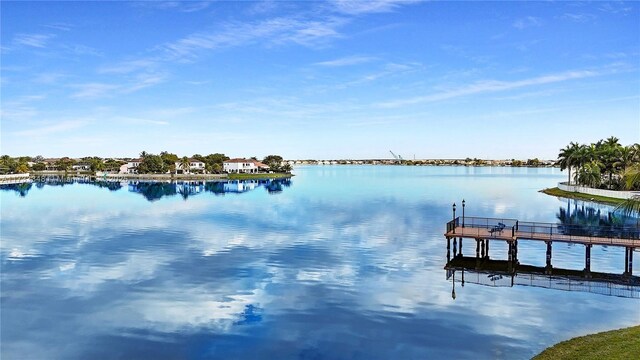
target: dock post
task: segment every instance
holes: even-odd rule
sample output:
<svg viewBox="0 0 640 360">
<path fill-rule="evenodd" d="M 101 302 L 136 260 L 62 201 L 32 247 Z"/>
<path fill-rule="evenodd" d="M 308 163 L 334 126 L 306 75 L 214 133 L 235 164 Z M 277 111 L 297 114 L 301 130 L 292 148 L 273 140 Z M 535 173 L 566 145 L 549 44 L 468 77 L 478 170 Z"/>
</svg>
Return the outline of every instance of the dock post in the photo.
<svg viewBox="0 0 640 360">
<path fill-rule="evenodd" d="M 547 245 L 547 266 L 545 270 L 546 273 L 551 274 L 551 268 L 552 270 L 551 261 L 551 241 L 546 241 Z"/>
<path fill-rule="evenodd" d="M 480 256 L 480 239 L 476 239 L 476 258 L 479 258 Z"/>
<path fill-rule="evenodd" d="M 624 273 L 626 276 L 629 272 L 629 247 L 625 247 L 625 259 L 624 266 L 625 264 Z"/>
<path fill-rule="evenodd" d="M 629 268 L 628 272 L 631 277 L 633 274 L 633 253 L 634 249 L 633 247 L 629 247 L 629 261 L 628 268 Z"/>
<path fill-rule="evenodd" d="M 453 253 L 454 259 L 457 255 L 457 238 L 454 237 L 453 240 Z"/>
<path fill-rule="evenodd" d="M 481 257 L 484 258 L 485 256 L 485 243 L 486 239 L 482 239 L 481 250 Z"/>
<path fill-rule="evenodd" d="M 514 260 L 517 264 L 518 260 L 517 256 L 518 252 L 518 249 L 517 244 L 518 246 L 518 242 L 516 239 L 514 242 Z"/>
<path fill-rule="evenodd" d="M 511 273 L 512 273 L 513 269 L 513 247 L 511 242 L 508 242 L 508 272 Z"/>
<path fill-rule="evenodd" d="M 489 258 L 489 239 L 487 239 L 485 245 L 485 249 L 486 247 L 485 252 L 486 258 Z"/>
<path fill-rule="evenodd" d="M 463 246 L 462 241 L 462 237 L 460 237 L 459 240 L 459 252 L 460 256 L 462 256 L 462 252 Z"/>
<path fill-rule="evenodd" d="M 589 278 L 590 276 L 590 266 L 591 248 L 592 244 L 587 244 L 585 248 L 585 273 Z"/>
<path fill-rule="evenodd" d="M 447 263 L 449 263 L 451 259 L 450 252 L 450 238 L 447 237 Z"/>
</svg>

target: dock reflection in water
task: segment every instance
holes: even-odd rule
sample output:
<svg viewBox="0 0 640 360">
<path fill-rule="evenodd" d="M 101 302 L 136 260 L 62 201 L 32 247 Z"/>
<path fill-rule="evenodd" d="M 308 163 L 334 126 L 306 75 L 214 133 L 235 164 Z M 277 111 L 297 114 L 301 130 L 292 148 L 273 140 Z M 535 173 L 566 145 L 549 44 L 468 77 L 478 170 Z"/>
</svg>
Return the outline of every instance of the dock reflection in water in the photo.
<svg viewBox="0 0 640 360">
<path fill-rule="evenodd" d="M 587 276 L 580 270 L 553 268 L 553 274 L 546 273 L 545 267 L 517 264 L 509 265 L 507 260 L 478 259 L 474 257 L 456 256 L 445 265 L 447 279 L 452 282 L 452 296 L 456 298 L 455 291 L 456 282 L 463 286 L 467 283 L 496 287 L 531 286 L 558 290 L 586 292 L 604 295 L 632 298 L 640 298 L 640 277 L 608 273 L 592 272 Z"/>
</svg>

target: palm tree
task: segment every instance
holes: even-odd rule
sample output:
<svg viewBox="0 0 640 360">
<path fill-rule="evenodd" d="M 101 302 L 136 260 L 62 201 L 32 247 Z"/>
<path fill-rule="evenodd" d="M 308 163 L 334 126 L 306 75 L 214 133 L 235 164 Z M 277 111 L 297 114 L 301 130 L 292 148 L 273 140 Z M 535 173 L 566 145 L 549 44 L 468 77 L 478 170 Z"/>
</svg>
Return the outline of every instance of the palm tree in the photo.
<svg viewBox="0 0 640 360">
<path fill-rule="evenodd" d="M 147 157 L 148 153 L 146 151 L 142 151 L 139 155 L 140 155 L 140 158 L 145 159 L 143 158 Z"/>
<path fill-rule="evenodd" d="M 183 173 L 184 174 L 185 174 L 189 171 L 190 167 L 190 161 L 188 157 L 185 156 L 181 159 L 180 164 L 181 169 L 182 167 Z"/>
<path fill-rule="evenodd" d="M 571 173 L 572 167 L 574 167 L 576 163 L 576 155 L 580 146 L 579 144 L 572 142 L 559 152 L 557 164 L 560 165 L 562 171 L 563 170 L 568 169 L 568 183 L 571 184 Z"/>
<path fill-rule="evenodd" d="M 638 143 L 635 144 L 631 146 L 633 154 L 632 157 L 634 162 L 640 162 L 640 144 L 636 144 Z"/>
<path fill-rule="evenodd" d="M 590 187 L 594 187 L 594 188 L 599 186 L 601 181 L 601 172 L 599 164 L 595 160 L 585 164 L 579 169 L 577 174 L 578 182 L 585 185 Z"/>
<path fill-rule="evenodd" d="M 636 195 L 626 200 L 622 203 L 616 207 L 616 210 L 622 210 L 623 213 L 627 216 L 636 215 L 640 215 L 640 196 Z"/>
<path fill-rule="evenodd" d="M 608 138 L 601 144 L 604 146 L 614 148 L 621 147 L 621 144 L 619 143 L 619 139 L 614 136 L 612 136 Z"/>
<path fill-rule="evenodd" d="M 597 155 L 602 165 L 602 169 L 604 173 L 608 173 L 609 176 L 608 187 L 611 188 L 612 184 L 613 173 L 616 171 L 616 163 L 619 158 L 619 153 L 623 147 L 619 142 L 619 139 L 613 136 L 612 136 L 603 141 L 598 142 L 598 148 Z"/>
<path fill-rule="evenodd" d="M 630 190 L 640 188 L 640 164 L 634 164 L 626 169 L 623 173 L 622 176 L 624 180 L 624 186 L 626 190 Z"/>
<path fill-rule="evenodd" d="M 635 155 L 634 146 L 628 146 L 624 147 L 621 147 L 618 152 L 617 156 L 617 160 L 614 164 L 614 167 L 622 171 L 622 172 L 626 171 L 628 167 L 632 165 L 635 161 L 634 160 Z"/>
</svg>

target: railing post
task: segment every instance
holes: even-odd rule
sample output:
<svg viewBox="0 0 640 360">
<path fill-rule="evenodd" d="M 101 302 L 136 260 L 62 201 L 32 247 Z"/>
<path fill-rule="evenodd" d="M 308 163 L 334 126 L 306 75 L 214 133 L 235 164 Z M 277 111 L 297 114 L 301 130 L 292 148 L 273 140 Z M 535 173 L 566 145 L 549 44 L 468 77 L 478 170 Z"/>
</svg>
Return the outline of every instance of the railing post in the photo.
<svg viewBox="0 0 640 360">
<path fill-rule="evenodd" d="M 552 266 L 551 262 L 552 256 L 552 243 L 553 242 L 549 241 L 547 242 L 546 243 L 547 247 L 546 254 L 546 269 L 545 269 L 547 273 L 551 273 Z"/>
<path fill-rule="evenodd" d="M 629 266 L 628 264 L 629 270 L 628 272 L 630 277 L 631 276 L 633 275 L 633 253 L 634 249 L 633 247 L 629 247 Z"/>
<path fill-rule="evenodd" d="M 628 266 L 629 268 L 629 250 L 632 248 L 628 247 L 625 247 L 625 259 L 624 263 L 625 267 L 624 270 L 624 274 L 627 275 L 629 271 Z"/>
<path fill-rule="evenodd" d="M 590 272 L 590 264 L 591 250 L 591 246 L 593 245 L 587 244 L 585 250 L 585 273 L 588 275 Z"/>
</svg>

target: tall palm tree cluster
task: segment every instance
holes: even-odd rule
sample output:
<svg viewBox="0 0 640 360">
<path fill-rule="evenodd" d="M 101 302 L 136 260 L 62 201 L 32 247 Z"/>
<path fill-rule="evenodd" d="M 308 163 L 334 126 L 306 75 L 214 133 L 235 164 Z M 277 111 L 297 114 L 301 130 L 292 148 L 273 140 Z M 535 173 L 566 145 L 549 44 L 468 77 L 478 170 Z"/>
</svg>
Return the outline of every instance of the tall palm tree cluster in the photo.
<svg viewBox="0 0 640 360">
<path fill-rule="evenodd" d="M 640 190 L 640 144 L 634 144 L 627 146 L 620 145 L 618 137 L 611 137 L 588 145 L 572 142 L 559 152 L 557 164 L 563 170 L 568 170 L 568 183 L 597 188 L 604 188 L 614 190 Z"/>
</svg>

